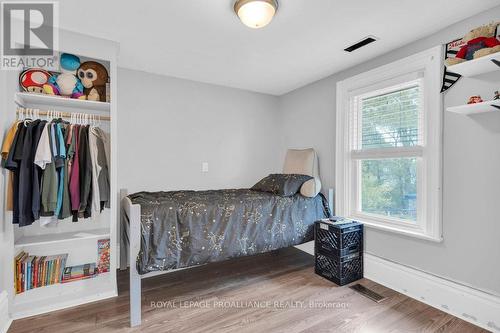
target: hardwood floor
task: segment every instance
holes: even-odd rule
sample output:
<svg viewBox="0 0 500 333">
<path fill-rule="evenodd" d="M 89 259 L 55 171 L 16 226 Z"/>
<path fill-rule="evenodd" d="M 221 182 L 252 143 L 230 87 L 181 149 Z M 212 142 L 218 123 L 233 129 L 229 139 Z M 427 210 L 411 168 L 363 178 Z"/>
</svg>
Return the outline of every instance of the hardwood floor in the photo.
<svg viewBox="0 0 500 333">
<path fill-rule="evenodd" d="M 285 332 L 289 333 L 354 332 L 486 332 L 478 327 L 366 279 L 361 280 L 362 284 L 387 297 L 383 302 L 377 304 L 346 287 L 340 287 L 314 274 L 313 257 L 292 248 L 271 253 L 207 265 L 143 280 L 143 321 L 141 327 L 129 329 L 128 272 L 119 272 L 119 297 L 65 310 L 14 321 L 8 333 L 39 332 L 188 332 L 192 333 L 221 332 Z"/>
</svg>

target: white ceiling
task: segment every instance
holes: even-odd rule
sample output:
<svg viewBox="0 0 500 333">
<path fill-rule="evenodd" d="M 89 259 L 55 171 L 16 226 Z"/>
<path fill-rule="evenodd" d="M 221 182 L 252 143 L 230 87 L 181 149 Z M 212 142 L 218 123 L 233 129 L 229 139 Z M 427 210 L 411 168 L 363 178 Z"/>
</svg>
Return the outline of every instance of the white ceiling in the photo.
<svg viewBox="0 0 500 333">
<path fill-rule="evenodd" d="M 119 66 L 150 72 L 277 95 L 282 94 L 357 64 L 426 36 L 460 20 L 498 5 L 499 0 L 281 0 L 277 15 L 271 24 L 260 30 L 250 29 L 240 23 L 232 10 L 233 0 L 171 0 L 155 1 L 88 0 L 84 1 L 60 1 L 60 27 L 120 42 Z M 368 35 L 376 35 L 380 40 L 351 54 L 345 53 L 342 49 Z"/>
</svg>

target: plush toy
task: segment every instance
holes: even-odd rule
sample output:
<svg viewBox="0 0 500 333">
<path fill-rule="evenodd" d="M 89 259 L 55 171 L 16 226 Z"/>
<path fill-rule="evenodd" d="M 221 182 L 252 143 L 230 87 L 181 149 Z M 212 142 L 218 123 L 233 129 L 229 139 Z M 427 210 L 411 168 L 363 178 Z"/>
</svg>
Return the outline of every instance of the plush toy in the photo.
<svg viewBox="0 0 500 333">
<path fill-rule="evenodd" d="M 37 93 L 43 93 L 43 85 L 47 83 L 51 75 L 48 71 L 41 69 L 35 68 L 31 68 L 22 72 L 19 77 L 19 82 L 24 91 L 28 92 Z"/>
<path fill-rule="evenodd" d="M 84 94 L 87 100 L 106 102 L 106 84 L 108 80 L 108 73 L 105 67 L 101 64 L 97 62 L 93 61 L 89 61 L 82 63 L 78 69 L 77 74 L 83 85 L 84 89 Z"/>
<path fill-rule="evenodd" d="M 476 96 L 471 96 L 468 101 L 467 104 L 474 104 L 483 102 L 483 101 L 480 95 L 474 95 Z"/>
<path fill-rule="evenodd" d="M 49 80 L 47 84 L 43 85 L 43 89 L 46 94 L 53 95 L 57 95 L 79 99 L 84 99 L 83 91 L 83 87 L 79 79 L 76 75 L 76 71 L 80 65 L 80 59 L 76 56 L 71 54 L 63 53 L 60 57 L 60 63 L 61 73 L 52 76 Z"/>
<path fill-rule="evenodd" d="M 446 59 L 446 65 L 449 66 L 457 64 L 466 61 L 479 58 L 500 51 L 500 41 L 495 36 L 496 27 L 499 23 L 497 22 L 482 26 L 472 30 L 466 34 L 462 41 L 465 45 L 461 47 L 455 57 Z"/>
</svg>

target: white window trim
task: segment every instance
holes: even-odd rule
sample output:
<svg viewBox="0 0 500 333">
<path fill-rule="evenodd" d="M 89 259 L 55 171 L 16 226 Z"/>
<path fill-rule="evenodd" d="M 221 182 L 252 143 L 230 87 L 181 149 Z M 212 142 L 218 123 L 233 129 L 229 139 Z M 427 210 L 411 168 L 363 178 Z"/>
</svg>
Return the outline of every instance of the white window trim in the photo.
<svg viewBox="0 0 500 333">
<path fill-rule="evenodd" d="M 443 102 L 440 90 L 443 66 L 442 59 L 442 47 L 438 46 L 433 48 L 349 78 L 337 83 L 336 142 L 336 195 L 335 206 L 337 215 L 358 220 L 371 227 L 424 239 L 438 242 L 442 241 L 442 134 Z M 425 183 L 421 181 L 417 184 L 418 193 L 424 193 L 425 198 L 417 199 L 422 201 L 420 211 L 422 217 L 418 223 L 410 223 L 395 219 L 388 218 L 357 212 L 353 209 L 355 201 L 351 189 L 354 185 L 353 168 L 353 163 L 356 159 L 369 157 L 375 158 L 381 154 L 387 158 L 387 152 L 382 148 L 373 150 L 369 152 L 354 152 L 350 151 L 349 127 L 350 97 L 354 94 L 358 95 L 365 90 L 373 90 L 373 86 L 388 87 L 400 83 L 402 78 L 415 77 L 415 73 L 423 73 L 424 97 L 424 112 L 422 120 L 425 123 L 421 146 L 411 147 L 402 147 L 398 153 L 421 157 L 424 164 L 421 169 L 423 174 L 419 174 L 419 180 L 426 179 Z"/>
</svg>

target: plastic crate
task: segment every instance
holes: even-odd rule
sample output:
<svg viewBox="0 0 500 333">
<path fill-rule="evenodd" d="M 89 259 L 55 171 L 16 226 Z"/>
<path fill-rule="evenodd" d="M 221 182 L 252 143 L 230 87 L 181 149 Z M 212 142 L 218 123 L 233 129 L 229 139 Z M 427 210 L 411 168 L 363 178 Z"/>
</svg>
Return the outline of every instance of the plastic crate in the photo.
<svg viewBox="0 0 500 333">
<path fill-rule="evenodd" d="M 334 257 L 320 251 L 316 251 L 315 258 L 315 273 L 341 286 L 363 278 L 363 258 L 361 252 L 351 254 L 341 257 L 338 256 Z"/>
<path fill-rule="evenodd" d="M 344 256 L 349 254 L 363 251 L 363 224 L 353 221 L 347 221 L 344 223 L 336 223 L 317 221 L 315 224 L 315 249 L 325 252 L 335 256 Z M 339 220 L 341 219 L 337 218 L 335 219 Z"/>
</svg>

